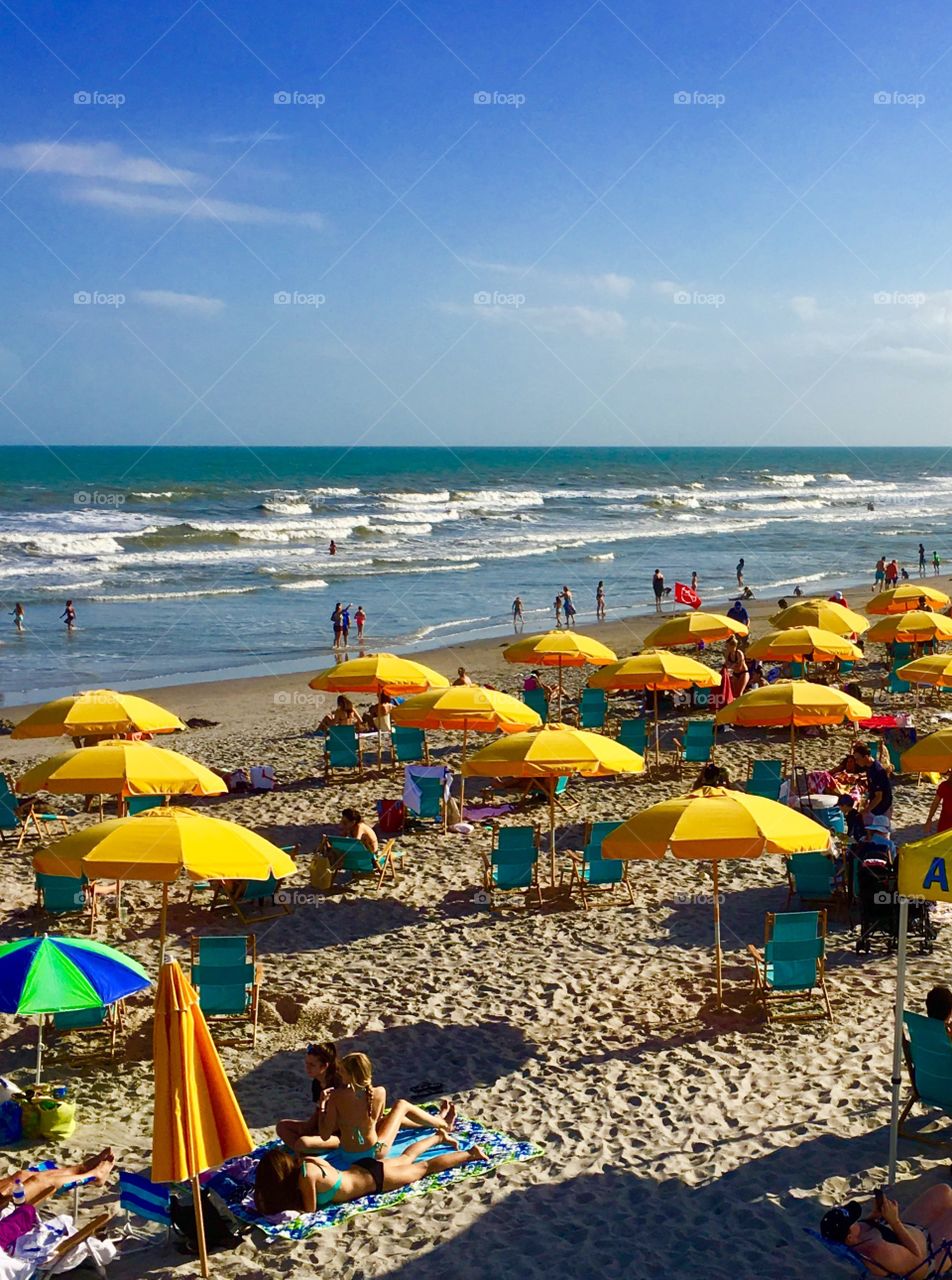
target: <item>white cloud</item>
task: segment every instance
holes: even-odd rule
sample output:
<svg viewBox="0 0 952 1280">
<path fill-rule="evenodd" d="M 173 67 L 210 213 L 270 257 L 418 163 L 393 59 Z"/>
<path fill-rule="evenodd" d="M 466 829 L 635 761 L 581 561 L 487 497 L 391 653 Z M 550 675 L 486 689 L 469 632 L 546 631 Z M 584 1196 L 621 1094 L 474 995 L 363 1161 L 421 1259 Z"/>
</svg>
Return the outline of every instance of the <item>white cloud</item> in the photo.
<svg viewBox="0 0 952 1280">
<path fill-rule="evenodd" d="M 472 259 L 462 259 L 471 267 L 495 274 L 578 289 L 586 289 L 620 298 L 627 298 L 636 286 L 636 282 L 633 278 L 614 272 L 603 273 L 559 272 L 540 267 L 531 267 L 499 262 L 488 262 Z"/>
<path fill-rule="evenodd" d="M 146 305 L 187 315 L 214 316 L 224 310 L 226 304 L 221 299 L 160 289 L 158 290 L 141 290 L 136 292 L 135 297 Z"/>
<path fill-rule="evenodd" d="M 255 145 L 261 142 L 269 142 L 286 141 L 290 135 L 280 133 L 270 130 L 216 136 L 211 139 L 212 144 L 228 144 Z"/>
<path fill-rule="evenodd" d="M 75 144 L 62 142 L 52 143 L 39 141 L 0 146 L 0 168 L 87 178 L 104 179 L 139 185 L 175 186 L 203 181 L 199 175 L 187 170 L 176 170 L 149 157 L 129 155 L 113 143 Z"/>
<path fill-rule="evenodd" d="M 474 315 L 483 322 L 504 325 L 522 324 L 540 332 L 560 332 L 575 331 L 592 338 L 616 337 L 625 331 L 626 324 L 624 317 L 616 310 L 573 305 L 532 306 L 528 305 L 476 305 L 472 308 L 447 303 L 443 309 L 453 314 Z"/>
<path fill-rule="evenodd" d="M 801 295 L 790 299 L 790 308 L 799 319 L 805 322 L 809 322 L 815 320 L 819 314 L 819 310 L 816 297 Z"/>
<path fill-rule="evenodd" d="M 665 280 L 653 282 L 651 286 L 651 291 L 657 295 L 670 298 L 677 292 L 681 291 L 685 286 L 676 282 Z"/>
<path fill-rule="evenodd" d="M 83 187 L 67 193 L 68 198 L 83 203 L 133 214 L 173 216 L 182 216 L 197 220 L 217 220 L 228 223 L 256 225 L 297 225 L 319 230 L 324 224 L 318 213 L 285 211 L 252 204 L 216 199 L 196 199 L 187 193 L 180 195 L 129 192 L 103 187 Z"/>
</svg>

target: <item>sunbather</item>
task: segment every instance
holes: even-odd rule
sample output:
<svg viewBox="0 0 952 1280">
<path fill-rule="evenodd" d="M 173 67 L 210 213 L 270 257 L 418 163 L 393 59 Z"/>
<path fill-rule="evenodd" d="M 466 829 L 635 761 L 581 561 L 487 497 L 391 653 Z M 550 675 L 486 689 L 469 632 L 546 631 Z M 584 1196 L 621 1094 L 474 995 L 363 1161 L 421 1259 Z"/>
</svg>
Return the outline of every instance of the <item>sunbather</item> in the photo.
<svg viewBox="0 0 952 1280">
<path fill-rule="evenodd" d="M 335 710 L 324 717 L 318 725 L 318 732 L 326 732 L 330 726 L 343 726 L 352 725 L 359 728 L 361 722 L 361 718 L 352 701 L 346 695 L 340 694 L 337 699 Z"/>
<path fill-rule="evenodd" d="M 351 807 L 342 809 L 341 834 L 344 838 L 358 840 L 372 853 L 376 853 L 379 848 L 379 841 L 375 831 L 364 819 L 360 811 Z"/>
<path fill-rule="evenodd" d="M 924 1261 L 942 1242 L 952 1240 L 952 1186 L 940 1184 L 930 1188 L 908 1205 L 907 1222 L 901 1220 L 897 1202 L 878 1192 L 867 1216 L 863 1218 L 863 1207 L 855 1201 L 828 1211 L 821 1220 L 820 1229 L 824 1239 L 847 1244 L 865 1262 L 869 1273 L 874 1276 L 902 1275 L 909 1280 L 930 1280 L 933 1276 L 949 1273 L 951 1263 L 946 1257 L 933 1268 Z"/>
<path fill-rule="evenodd" d="M 336 1048 L 333 1042 L 308 1045 L 305 1054 L 305 1070 L 311 1082 L 314 1106 L 311 1116 L 306 1120 L 282 1119 L 276 1125 L 276 1135 L 296 1152 L 303 1153 L 334 1149 L 340 1144 L 336 1134 L 323 1139 L 320 1135 L 321 1117 L 331 1091 L 341 1084 Z"/>
<path fill-rule="evenodd" d="M 373 1085 L 371 1060 L 361 1053 L 351 1053 L 340 1059 L 340 1073 L 343 1083 L 331 1091 L 321 1115 L 320 1137 L 326 1139 L 339 1134 L 339 1151 L 350 1163 L 364 1157 L 380 1157 L 386 1154 L 402 1126 L 437 1128 L 447 1132 L 452 1129 L 456 1116 L 455 1107 L 447 1101 L 441 1103 L 438 1115 L 434 1116 L 404 1099 L 397 1100 L 385 1117 L 386 1089 Z"/>
<path fill-rule="evenodd" d="M 431 1174 L 488 1158 L 480 1147 L 454 1151 L 426 1160 L 418 1158 L 438 1142 L 455 1146 L 458 1140 L 449 1135 L 437 1133 L 410 1145 L 401 1156 L 388 1159 L 364 1158 L 342 1171 L 315 1156 L 298 1157 L 280 1148 L 270 1150 L 261 1158 L 256 1172 L 254 1197 L 256 1209 L 264 1215 L 293 1210 L 311 1213 L 333 1204 L 341 1204 L 367 1196 L 400 1189 Z"/>
<path fill-rule="evenodd" d="M 97 1185 L 105 1184 L 115 1164 L 115 1157 L 110 1147 L 78 1164 L 41 1170 L 19 1169 L 10 1174 L 0 1178 L 0 1210 L 11 1203 L 16 1181 L 21 1182 L 25 1195 L 25 1203 L 35 1203 L 41 1200 L 51 1191 L 55 1191 L 69 1182 L 90 1179 Z"/>
</svg>

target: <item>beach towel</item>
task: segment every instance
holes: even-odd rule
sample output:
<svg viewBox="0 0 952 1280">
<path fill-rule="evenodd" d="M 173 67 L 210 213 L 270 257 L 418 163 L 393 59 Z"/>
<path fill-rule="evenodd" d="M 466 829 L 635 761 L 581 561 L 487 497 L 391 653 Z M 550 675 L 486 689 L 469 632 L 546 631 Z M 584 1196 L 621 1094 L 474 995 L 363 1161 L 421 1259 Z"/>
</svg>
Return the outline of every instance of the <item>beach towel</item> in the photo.
<svg viewBox="0 0 952 1280">
<path fill-rule="evenodd" d="M 404 767 L 404 783 L 403 802 L 406 809 L 412 812 L 419 812 L 421 805 L 422 795 L 417 780 L 425 778 L 438 778 L 442 780 L 444 801 L 448 798 L 452 780 L 452 772 L 445 766 L 439 765 L 433 766 L 416 765 Z"/>
<path fill-rule="evenodd" d="M 253 1198 L 254 1172 L 263 1152 L 282 1143 L 276 1140 L 257 1149 L 249 1156 L 239 1157 L 227 1162 L 211 1176 L 207 1184 L 218 1195 L 237 1218 L 255 1226 L 272 1239 L 304 1239 L 319 1231 L 340 1225 L 357 1215 L 385 1209 L 475 1177 L 481 1177 L 504 1163 L 529 1160 L 542 1155 L 541 1148 L 531 1143 L 517 1141 L 503 1133 L 485 1127 L 470 1119 L 458 1117 L 454 1133 L 464 1149 L 479 1144 L 488 1154 L 487 1162 L 474 1162 L 431 1175 L 397 1191 L 368 1196 L 352 1202 L 330 1206 L 311 1214 L 292 1212 L 262 1217 L 255 1210 Z M 400 1131 L 389 1154 L 397 1155 L 432 1131 L 406 1128 Z M 332 1151 L 321 1157 L 336 1167 L 343 1167 L 345 1161 Z M 428 1150 L 424 1159 L 448 1152 L 450 1147 L 437 1145 Z M 435 1112 L 436 1105 L 424 1108 Z"/>
</svg>

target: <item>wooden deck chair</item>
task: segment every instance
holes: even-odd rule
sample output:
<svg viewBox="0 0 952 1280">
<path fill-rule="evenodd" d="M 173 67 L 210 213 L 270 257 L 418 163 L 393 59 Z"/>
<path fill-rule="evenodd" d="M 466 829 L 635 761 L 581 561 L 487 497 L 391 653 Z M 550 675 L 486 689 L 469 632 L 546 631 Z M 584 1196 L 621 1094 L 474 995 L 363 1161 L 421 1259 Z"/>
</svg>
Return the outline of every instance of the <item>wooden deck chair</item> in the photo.
<svg viewBox="0 0 952 1280">
<path fill-rule="evenodd" d="M 524 690 L 522 694 L 522 698 L 526 705 L 534 711 L 541 717 L 543 724 L 547 723 L 548 717 L 548 700 L 544 689 L 536 688 L 537 689 Z"/>
<path fill-rule="evenodd" d="M 625 719 L 620 722 L 617 740 L 620 744 L 642 756 L 646 756 L 647 738 L 647 720 L 642 717 L 634 719 Z"/>
<path fill-rule="evenodd" d="M 910 1081 L 910 1094 L 899 1117 L 898 1131 L 900 1136 L 930 1145 L 949 1148 L 948 1141 L 903 1126 L 916 1103 L 928 1109 L 941 1111 L 946 1117 L 952 1117 L 952 1042 L 943 1021 L 918 1014 L 905 1012 L 903 1016 L 904 1028 L 904 1054 Z"/>
<path fill-rule="evenodd" d="M 826 910 L 813 912 L 767 913 L 765 921 L 765 940 L 763 953 L 751 945 L 747 948 L 754 961 L 754 990 L 768 1021 L 804 1021 L 825 1018 L 834 1021 L 825 981 Z"/>
<path fill-rule="evenodd" d="M 70 831 L 64 816 L 53 812 L 45 812 L 38 808 L 35 797 L 18 797 L 5 773 L 0 773 L 0 841 L 6 842 L 8 832 L 18 834 L 16 845 L 17 849 L 22 848 L 26 836 L 32 831 L 41 841 L 45 841 L 45 832 L 51 824 L 60 823 L 65 835 Z"/>
<path fill-rule="evenodd" d="M 495 894 L 501 892 L 520 891 L 524 894 L 527 907 L 533 897 L 541 907 L 542 894 L 538 876 L 539 827 L 498 827 L 494 825 L 492 850 L 488 858 L 485 850 L 481 850 L 483 866 L 483 889 L 491 906 L 495 906 Z"/>
<path fill-rule="evenodd" d="M 778 759 L 754 760 L 749 769 L 748 777 L 745 789 L 746 793 L 773 800 L 778 800 L 783 782 L 784 770 L 783 761 Z"/>
<path fill-rule="evenodd" d="M 102 1034 L 108 1038 L 110 1059 L 115 1057 L 118 1033 L 124 1028 L 123 1001 L 119 1000 L 111 1004 L 89 1009 L 58 1012 L 51 1015 L 53 1030 L 59 1037 L 77 1033 L 84 1035 Z"/>
<path fill-rule="evenodd" d="M 391 739 L 394 765 L 418 763 L 430 764 L 427 738 L 424 730 L 397 725 L 393 725 L 391 731 Z"/>
<path fill-rule="evenodd" d="M 45 1280 L 59 1272 L 59 1268 L 79 1246 L 91 1237 L 100 1233 L 111 1222 L 115 1211 L 111 1209 L 100 1214 L 58 1244 L 47 1262 L 37 1268 L 33 1275 L 33 1280 Z"/>
<path fill-rule="evenodd" d="M 331 768 L 338 769 L 357 768 L 359 778 L 363 778 L 362 745 L 355 726 L 351 725 L 329 726 L 325 740 L 324 769 L 325 781 L 329 778 Z"/>
<path fill-rule="evenodd" d="M 332 875 L 332 887 L 340 873 L 347 873 L 360 878 L 375 878 L 374 888 L 379 890 L 389 870 L 391 880 L 396 881 L 396 863 L 403 853 L 395 849 L 395 840 L 389 840 L 375 852 L 368 849 L 360 840 L 340 837 L 324 837 L 322 851 L 330 863 Z"/>
<path fill-rule="evenodd" d="M 200 1007 L 207 1021 L 225 1020 L 250 1023 L 252 1047 L 256 1041 L 261 981 L 261 967 L 257 960 L 255 935 L 221 937 L 191 937 L 191 981 L 198 994 Z"/>
<path fill-rule="evenodd" d="M 45 873 L 35 872 L 35 883 L 38 907 L 50 915 L 64 915 L 85 912 L 89 904 L 87 893 L 87 883 L 84 876 L 75 877 L 57 876 Z"/>
<path fill-rule="evenodd" d="M 633 890 L 628 877 L 628 862 L 624 860 L 603 858 L 601 848 L 604 838 L 621 824 L 615 822 L 586 823 L 586 843 L 581 853 L 569 852 L 571 861 L 569 871 L 570 876 L 568 892 L 570 896 L 578 892 L 585 910 L 589 907 L 589 894 L 603 892 L 612 894 L 617 887 L 622 887 L 627 893 L 630 904 L 634 904 Z"/>
<path fill-rule="evenodd" d="M 889 672 L 887 679 L 887 691 L 892 695 L 900 695 L 909 693 L 913 687 L 910 682 L 902 679 L 898 674 L 897 668 L 894 666 Z"/>
<path fill-rule="evenodd" d="M 715 745 L 715 723 L 713 719 L 687 720 L 682 738 L 675 740 L 679 777 L 683 777 L 684 763 L 697 764 L 707 763 L 712 759 Z"/>
</svg>

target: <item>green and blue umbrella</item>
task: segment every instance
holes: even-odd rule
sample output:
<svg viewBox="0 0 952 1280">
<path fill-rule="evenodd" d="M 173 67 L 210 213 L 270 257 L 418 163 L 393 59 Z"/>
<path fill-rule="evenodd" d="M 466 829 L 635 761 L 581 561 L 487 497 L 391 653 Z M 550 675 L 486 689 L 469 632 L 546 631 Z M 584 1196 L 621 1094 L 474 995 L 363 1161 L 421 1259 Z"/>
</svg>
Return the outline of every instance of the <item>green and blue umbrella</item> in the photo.
<svg viewBox="0 0 952 1280">
<path fill-rule="evenodd" d="M 0 1012 L 24 1016 L 38 1015 L 40 1019 L 36 1081 L 40 1080 L 42 1049 L 42 1019 L 45 1014 L 101 1008 L 149 986 L 150 981 L 141 964 L 112 948 L 90 940 L 44 935 L 12 941 L 0 946 Z"/>
</svg>

